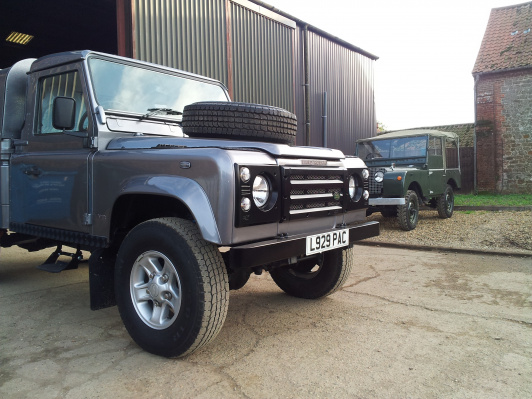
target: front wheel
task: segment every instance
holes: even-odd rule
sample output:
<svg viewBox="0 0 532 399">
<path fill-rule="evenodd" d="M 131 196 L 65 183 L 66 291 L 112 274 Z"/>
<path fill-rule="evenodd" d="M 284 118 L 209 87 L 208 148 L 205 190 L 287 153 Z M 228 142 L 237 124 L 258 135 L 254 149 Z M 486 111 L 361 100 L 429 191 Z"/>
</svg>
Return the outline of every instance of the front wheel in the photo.
<svg viewBox="0 0 532 399">
<path fill-rule="evenodd" d="M 415 229 L 417 225 L 419 214 L 419 201 L 416 192 L 412 190 L 408 190 L 405 197 L 405 205 L 398 206 L 398 221 L 401 229 L 407 231 Z"/>
<path fill-rule="evenodd" d="M 154 354 L 169 357 L 177 357 L 191 353 L 213 340 L 221 329 L 226 316 L 228 305 L 228 277 L 222 257 L 217 248 L 213 245 L 204 241 L 196 225 L 189 221 L 176 218 L 160 218 L 145 222 L 132 229 L 124 240 L 118 253 L 115 271 L 115 289 L 118 308 L 125 326 L 134 341 L 145 350 Z"/>
<path fill-rule="evenodd" d="M 439 216 L 441 219 L 449 218 L 452 216 L 454 209 L 454 193 L 452 187 L 448 184 L 443 194 L 437 198 L 437 208 Z"/>
<path fill-rule="evenodd" d="M 354 255 L 352 248 L 348 249 L 338 249 L 325 252 L 314 257 L 299 262 L 295 265 L 273 269 L 270 274 L 275 283 L 286 293 L 292 296 L 308 299 L 317 299 L 331 294 L 338 290 L 346 281 L 351 271 Z"/>
</svg>

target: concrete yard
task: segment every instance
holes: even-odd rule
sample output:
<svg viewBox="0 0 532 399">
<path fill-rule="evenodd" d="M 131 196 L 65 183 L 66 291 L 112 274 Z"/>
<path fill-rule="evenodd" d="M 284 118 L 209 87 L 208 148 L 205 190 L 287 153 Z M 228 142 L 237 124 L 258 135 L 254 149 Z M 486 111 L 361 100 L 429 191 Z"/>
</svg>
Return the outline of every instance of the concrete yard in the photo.
<svg viewBox="0 0 532 399">
<path fill-rule="evenodd" d="M 30 253 L 17 249 L 2 249 L 0 260 L 0 397 L 5 398 L 262 398 L 328 397 L 336 398 L 531 398 L 532 392 L 532 258 L 476 255 L 356 246 L 357 257 L 360 261 L 342 290 L 325 299 L 315 301 L 292 298 L 280 291 L 267 274 L 253 276 L 243 290 L 231 292 L 228 316 L 220 335 L 213 343 L 184 359 L 165 359 L 143 352 L 130 339 L 122 324 L 116 307 L 98 311 L 89 309 L 88 267 L 85 262 L 79 269 L 54 275 L 35 269 L 52 251 Z"/>
</svg>

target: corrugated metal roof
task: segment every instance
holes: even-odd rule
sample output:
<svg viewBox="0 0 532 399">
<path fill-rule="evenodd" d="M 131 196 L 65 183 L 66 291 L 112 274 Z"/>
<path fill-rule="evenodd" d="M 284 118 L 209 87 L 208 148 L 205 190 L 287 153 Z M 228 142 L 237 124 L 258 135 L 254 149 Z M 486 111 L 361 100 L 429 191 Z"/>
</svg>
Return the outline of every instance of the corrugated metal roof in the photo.
<svg viewBox="0 0 532 399">
<path fill-rule="evenodd" d="M 521 4 L 511 6 L 492 9 L 488 23 L 472 74 L 527 67 L 532 67 L 532 2 L 528 2 Z"/>
</svg>

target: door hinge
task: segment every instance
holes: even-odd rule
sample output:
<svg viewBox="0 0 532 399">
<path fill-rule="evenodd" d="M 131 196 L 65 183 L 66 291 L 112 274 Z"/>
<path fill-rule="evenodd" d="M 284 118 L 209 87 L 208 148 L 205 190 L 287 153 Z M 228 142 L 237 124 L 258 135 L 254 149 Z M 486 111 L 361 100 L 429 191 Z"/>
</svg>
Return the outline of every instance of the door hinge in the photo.
<svg viewBox="0 0 532 399">
<path fill-rule="evenodd" d="M 83 224 L 86 225 L 92 225 L 93 223 L 93 215 L 89 213 L 84 213 L 83 218 Z"/>
<path fill-rule="evenodd" d="M 93 136 L 89 138 L 89 147 L 92 149 L 98 148 L 98 137 L 95 137 Z"/>
</svg>

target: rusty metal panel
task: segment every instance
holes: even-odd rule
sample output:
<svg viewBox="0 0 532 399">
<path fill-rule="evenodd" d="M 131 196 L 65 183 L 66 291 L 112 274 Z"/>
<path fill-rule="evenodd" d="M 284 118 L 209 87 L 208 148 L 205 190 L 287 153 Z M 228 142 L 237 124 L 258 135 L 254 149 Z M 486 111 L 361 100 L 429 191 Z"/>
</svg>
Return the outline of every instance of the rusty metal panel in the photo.
<svg viewBox="0 0 532 399">
<path fill-rule="evenodd" d="M 232 49 L 233 89 L 234 101 L 252 102 L 282 107 L 294 113 L 293 35 L 295 30 L 287 25 L 241 5 L 242 1 L 237 2 L 231 2 L 230 12 Z"/>
<path fill-rule="evenodd" d="M 374 99 L 374 85 L 373 60 L 352 50 L 338 44 L 313 32 L 309 32 L 310 85 L 311 123 L 311 145 L 323 146 L 323 126 L 322 111 L 323 93 L 327 91 L 327 126 L 328 136 L 327 141 L 328 147 L 340 149 L 347 154 L 353 154 L 355 149 L 355 141 L 360 138 L 373 136 L 376 128 L 376 119 Z"/>
<path fill-rule="evenodd" d="M 226 7 L 226 0 L 133 0 L 133 41 L 134 57 L 141 60 L 168 66 L 207 76 L 221 81 L 227 84 Z"/>
</svg>

